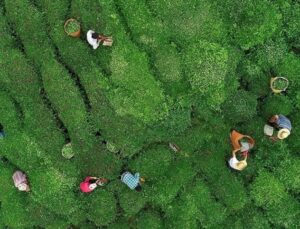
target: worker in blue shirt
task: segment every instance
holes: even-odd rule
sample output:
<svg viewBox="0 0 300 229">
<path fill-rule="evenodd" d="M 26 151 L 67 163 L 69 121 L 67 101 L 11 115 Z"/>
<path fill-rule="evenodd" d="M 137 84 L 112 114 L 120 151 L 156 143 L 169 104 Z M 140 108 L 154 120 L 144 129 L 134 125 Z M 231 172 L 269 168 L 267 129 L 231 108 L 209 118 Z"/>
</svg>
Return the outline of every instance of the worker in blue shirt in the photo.
<svg viewBox="0 0 300 229">
<path fill-rule="evenodd" d="M 121 175 L 121 181 L 127 185 L 131 190 L 135 190 L 139 192 L 142 190 L 141 183 L 145 180 L 142 178 L 140 178 L 140 174 L 138 173 L 133 174 L 127 171 Z"/>
<path fill-rule="evenodd" d="M 290 134 L 292 127 L 290 120 L 285 116 L 281 114 L 272 116 L 268 123 L 277 130 L 277 135 L 274 136 L 274 134 L 271 135 L 271 139 L 276 140 L 280 139 L 281 140 L 287 138 Z"/>
</svg>

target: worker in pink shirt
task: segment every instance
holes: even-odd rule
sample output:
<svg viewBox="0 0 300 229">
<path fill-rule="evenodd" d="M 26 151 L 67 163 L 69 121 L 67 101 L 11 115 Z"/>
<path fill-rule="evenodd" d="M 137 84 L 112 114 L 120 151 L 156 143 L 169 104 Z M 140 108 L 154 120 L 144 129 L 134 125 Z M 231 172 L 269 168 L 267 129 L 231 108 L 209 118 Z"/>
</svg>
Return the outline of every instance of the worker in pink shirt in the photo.
<svg viewBox="0 0 300 229">
<path fill-rule="evenodd" d="M 81 191 L 87 193 L 91 192 L 98 186 L 104 186 L 107 182 L 108 180 L 104 178 L 90 177 L 86 177 L 84 181 L 80 183 L 80 187 Z"/>
<path fill-rule="evenodd" d="M 30 192 L 28 191 L 30 191 L 30 187 L 29 187 L 27 178 L 25 173 L 22 172 L 18 170 L 16 171 L 15 171 L 12 177 L 15 187 L 20 191 Z"/>
</svg>

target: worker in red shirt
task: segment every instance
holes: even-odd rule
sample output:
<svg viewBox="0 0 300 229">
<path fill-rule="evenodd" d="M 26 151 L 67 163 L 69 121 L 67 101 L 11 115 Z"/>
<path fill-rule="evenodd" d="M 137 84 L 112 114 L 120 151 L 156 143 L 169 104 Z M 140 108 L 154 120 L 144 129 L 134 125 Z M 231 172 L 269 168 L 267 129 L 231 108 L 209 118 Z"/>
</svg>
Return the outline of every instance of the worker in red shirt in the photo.
<svg viewBox="0 0 300 229">
<path fill-rule="evenodd" d="M 107 182 L 108 180 L 104 178 L 90 177 L 86 177 L 84 181 L 80 183 L 80 187 L 81 191 L 86 193 L 91 192 L 98 186 L 104 186 Z"/>
</svg>

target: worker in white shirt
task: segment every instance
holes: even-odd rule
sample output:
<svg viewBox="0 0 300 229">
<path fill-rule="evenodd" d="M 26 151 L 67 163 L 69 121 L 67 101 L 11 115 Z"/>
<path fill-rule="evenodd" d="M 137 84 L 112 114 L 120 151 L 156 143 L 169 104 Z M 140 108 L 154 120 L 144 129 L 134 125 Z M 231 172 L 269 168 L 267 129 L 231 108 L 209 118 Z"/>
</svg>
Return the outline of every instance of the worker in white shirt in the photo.
<svg viewBox="0 0 300 229">
<path fill-rule="evenodd" d="M 103 47 L 104 46 L 112 46 L 113 41 L 112 38 L 113 37 L 106 37 L 95 32 L 96 31 L 90 30 L 87 33 L 87 40 L 89 44 L 94 48 L 92 49 L 97 49 L 102 42 Z"/>
<path fill-rule="evenodd" d="M 232 158 L 228 161 L 230 167 L 236 170 L 238 170 L 240 171 L 246 168 L 247 164 L 248 150 L 244 149 L 235 149 L 237 150 L 233 150 L 232 154 Z M 236 154 L 240 151 L 241 155 L 242 154 L 244 158 L 242 160 L 238 160 L 236 156 Z"/>
</svg>

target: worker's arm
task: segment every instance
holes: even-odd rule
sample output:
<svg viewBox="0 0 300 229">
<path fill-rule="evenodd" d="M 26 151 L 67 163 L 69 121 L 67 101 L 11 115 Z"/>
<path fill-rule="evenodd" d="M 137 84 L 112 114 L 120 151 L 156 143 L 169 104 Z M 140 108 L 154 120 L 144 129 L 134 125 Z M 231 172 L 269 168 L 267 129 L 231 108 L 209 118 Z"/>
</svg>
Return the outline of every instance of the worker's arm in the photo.
<svg viewBox="0 0 300 229">
<path fill-rule="evenodd" d="M 274 140 L 274 142 L 279 140 L 280 139 L 276 136 L 271 136 L 269 137 L 273 142 Z"/>
<path fill-rule="evenodd" d="M 100 179 L 97 177 L 90 177 L 90 179 Z"/>
<path fill-rule="evenodd" d="M 240 149 L 236 149 L 232 151 L 232 156 L 235 157 L 236 157 L 236 154 L 239 150 L 240 152 Z"/>
</svg>

